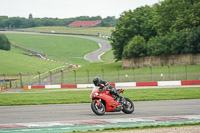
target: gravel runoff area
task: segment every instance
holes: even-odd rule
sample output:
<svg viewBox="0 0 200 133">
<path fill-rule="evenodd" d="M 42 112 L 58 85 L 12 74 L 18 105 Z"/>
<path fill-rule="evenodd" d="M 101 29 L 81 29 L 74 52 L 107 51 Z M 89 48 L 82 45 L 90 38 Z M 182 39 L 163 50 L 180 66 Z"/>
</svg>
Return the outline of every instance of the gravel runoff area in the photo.
<svg viewBox="0 0 200 133">
<path fill-rule="evenodd" d="M 181 127 L 175 127 L 161 128 L 145 129 L 138 129 L 127 131 L 122 131 L 106 132 L 102 132 L 105 133 L 200 133 L 200 126 L 185 126 Z"/>
</svg>

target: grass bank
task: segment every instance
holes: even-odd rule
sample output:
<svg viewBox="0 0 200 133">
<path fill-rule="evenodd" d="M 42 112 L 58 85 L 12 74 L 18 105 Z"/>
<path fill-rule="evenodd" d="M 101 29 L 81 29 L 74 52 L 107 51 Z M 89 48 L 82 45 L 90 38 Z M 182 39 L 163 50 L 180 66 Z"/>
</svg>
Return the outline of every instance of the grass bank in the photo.
<svg viewBox="0 0 200 133">
<path fill-rule="evenodd" d="M 35 57 L 35 58 L 27 56 L 27 55 L 20 54 L 10 51 L 12 52 L 8 51 L 0 50 L 0 59 L 1 63 L 0 70 L 0 75 L 4 73 L 4 74 L 9 75 L 17 75 L 20 73 L 24 73 L 35 74 L 39 71 L 42 73 L 62 66 L 66 66 L 63 64 L 57 63 L 44 60 Z M 0 78 L 1 80 L 1 76 Z"/>
<path fill-rule="evenodd" d="M 98 44 L 96 42 L 89 40 L 75 37 L 63 36 L 48 35 L 36 34 L 6 34 L 6 35 L 11 43 L 15 44 L 27 49 L 43 54 L 47 55 L 47 57 L 58 61 L 62 61 L 73 64 L 81 64 L 90 63 L 83 58 L 86 54 L 99 48 Z"/>
<path fill-rule="evenodd" d="M 78 103 L 90 103 L 91 101 L 90 97 L 89 96 L 91 92 L 91 91 L 84 90 L 86 91 L 66 91 L 60 90 L 55 92 L 45 91 L 39 91 L 28 93 L 30 91 L 26 89 L 26 93 L 15 93 L 11 94 L 5 93 L 0 92 L 0 106 L 17 105 L 28 105 L 49 104 L 57 104 Z M 127 97 L 134 101 L 142 101 L 163 100 L 167 100 L 188 99 L 199 99 L 200 97 L 200 87 L 190 87 L 186 88 L 155 88 L 149 89 L 125 90 L 124 94 L 121 94 L 125 97 Z"/>
</svg>

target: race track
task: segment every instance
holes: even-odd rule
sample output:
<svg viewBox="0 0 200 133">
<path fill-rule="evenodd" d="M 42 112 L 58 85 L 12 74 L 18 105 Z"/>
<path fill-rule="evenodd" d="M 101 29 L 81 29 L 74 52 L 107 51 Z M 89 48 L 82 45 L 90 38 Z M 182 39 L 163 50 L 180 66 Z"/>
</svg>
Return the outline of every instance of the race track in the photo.
<svg viewBox="0 0 200 133">
<path fill-rule="evenodd" d="M 192 99 L 190 100 L 176 100 L 154 101 L 142 101 L 134 102 L 135 106 L 135 112 L 132 114 L 125 114 L 122 112 L 115 112 L 107 113 L 103 116 L 98 116 L 93 113 L 90 107 L 90 103 L 80 104 L 63 104 L 43 105 L 36 105 L 14 106 L 0 106 L 0 124 L 12 123 L 16 123 L 39 122 L 46 122 L 63 121 L 84 120 L 107 119 L 133 118 L 142 117 L 166 116 L 189 115 L 200 115 L 200 99 Z"/>
<path fill-rule="evenodd" d="M 103 40 L 104 39 L 99 39 L 94 37 L 86 36 L 71 35 L 61 34 L 51 34 L 35 32 L 30 32 L 14 31 L 0 31 L 0 33 L 10 33 L 25 34 L 45 34 L 49 35 L 64 36 L 68 36 L 81 38 L 91 40 L 97 43 L 98 43 L 99 47 L 98 49 L 89 53 L 84 56 L 84 59 L 90 62 L 98 62 L 102 61 L 100 57 L 106 52 L 112 49 L 112 47 L 109 41 Z"/>
<path fill-rule="evenodd" d="M 111 46 L 109 41 L 104 40 L 92 37 L 80 36 L 78 36 L 76 37 L 88 39 L 94 41 L 98 43 L 100 48 L 85 55 L 84 58 L 84 59 L 89 61 L 90 62 L 98 62 L 102 61 L 100 57 L 106 52 L 112 49 L 112 46 Z"/>
</svg>

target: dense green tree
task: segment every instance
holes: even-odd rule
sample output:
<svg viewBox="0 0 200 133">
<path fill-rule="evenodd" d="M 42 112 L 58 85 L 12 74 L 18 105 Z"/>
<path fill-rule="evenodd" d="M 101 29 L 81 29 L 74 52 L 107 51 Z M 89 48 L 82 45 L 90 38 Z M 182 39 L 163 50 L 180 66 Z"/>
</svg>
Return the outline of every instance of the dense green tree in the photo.
<svg viewBox="0 0 200 133">
<path fill-rule="evenodd" d="M 33 19 L 33 15 L 31 14 L 30 13 L 28 19 Z"/>
<path fill-rule="evenodd" d="M 200 53 L 200 26 L 190 29 L 184 29 L 180 31 L 177 32 L 177 31 L 168 32 L 167 34 L 163 35 L 161 35 L 151 38 L 148 43 L 148 55 L 164 55 L 179 54 L 198 53 Z"/>
<path fill-rule="evenodd" d="M 184 10 L 177 15 L 176 20 L 174 24 L 172 24 L 172 29 L 181 30 L 187 28 L 191 28 L 195 27 L 200 26 L 200 2 L 196 2 L 192 3 L 189 1 L 188 1 L 184 3 Z"/>
<path fill-rule="evenodd" d="M 114 27 L 116 25 L 117 21 L 117 20 L 114 16 L 110 17 L 112 16 L 107 16 L 109 17 L 104 18 L 101 23 L 101 26 L 106 27 Z"/>
<path fill-rule="evenodd" d="M 146 6 L 135 9 L 134 11 L 132 11 L 130 10 L 122 13 L 115 28 L 116 28 L 112 33 L 112 39 L 111 37 L 112 42 L 113 43 L 111 43 L 114 50 L 114 55 L 117 60 L 120 60 L 122 57 L 123 49 L 134 36 L 139 35 L 144 37 L 145 41 L 148 41 L 150 37 L 151 37 L 156 35 L 156 32 L 154 28 L 153 29 L 153 24 L 152 20 L 153 16 L 153 9 L 149 6 Z"/>
<path fill-rule="evenodd" d="M 11 46 L 10 48 L 10 43 L 6 36 L 4 34 L 0 34 L 0 49 L 5 50 L 10 50 Z"/>
<path fill-rule="evenodd" d="M 1 28 L 6 27 L 6 22 L 8 19 L 8 17 L 6 16 L 0 16 L 0 26 Z"/>
<path fill-rule="evenodd" d="M 147 55 L 147 47 L 145 39 L 141 36 L 137 35 L 139 36 L 134 36 L 128 43 L 128 45 L 126 45 L 123 51 L 123 57 L 128 58 L 136 57 L 145 56 Z"/>
<path fill-rule="evenodd" d="M 143 55 L 164 55 L 177 54 L 194 53 L 198 53 L 200 48 L 199 43 L 200 45 L 200 37 L 199 33 L 200 21 L 200 0 L 164 0 L 156 4 L 151 7 L 147 6 L 138 8 L 133 11 L 127 11 L 122 14 L 121 15 L 116 26 L 116 30 L 112 32 L 112 44 L 114 51 L 115 58 L 119 61 L 122 57 L 125 58 L 130 58 L 137 57 Z M 148 44 L 146 52 L 142 51 L 144 47 L 137 48 L 134 42 L 132 38 L 139 35 L 143 37 Z"/>
<path fill-rule="evenodd" d="M 159 34 L 165 34 L 168 32 L 175 30 L 181 30 L 187 28 L 191 28 L 195 26 L 196 27 L 200 25 L 200 4 L 200 0 L 164 0 L 159 3 L 154 5 L 154 13 L 153 18 L 154 26 Z"/>
<path fill-rule="evenodd" d="M 12 28 L 23 28 L 27 27 L 27 20 L 24 18 L 14 17 L 12 17 L 8 19 L 6 23 L 7 25 L 7 27 Z"/>
</svg>

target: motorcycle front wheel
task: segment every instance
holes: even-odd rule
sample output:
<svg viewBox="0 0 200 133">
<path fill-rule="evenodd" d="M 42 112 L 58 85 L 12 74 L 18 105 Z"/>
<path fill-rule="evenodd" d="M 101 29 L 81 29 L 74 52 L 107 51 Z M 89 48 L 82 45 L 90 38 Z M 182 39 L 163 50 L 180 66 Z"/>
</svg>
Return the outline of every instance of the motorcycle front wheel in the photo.
<svg viewBox="0 0 200 133">
<path fill-rule="evenodd" d="M 123 103 L 123 110 L 122 111 L 127 114 L 130 114 L 134 112 L 134 105 L 132 101 L 130 99 L 126 98 L 125 99 L 126 101 L 124 105 Z"/>
<path fill-rule="evenodd" d="M 98 106 L 96 101 L 92 101 L 91 106 L 93 112 L 97 115 L 104 115 L 105 113 L 105 107 L 103 103 L 101 101 L 99 105 L 100 106 Z"/>
</svg>

